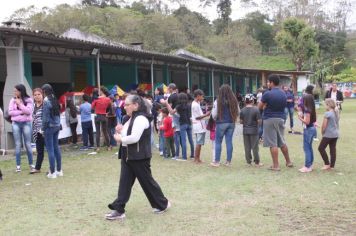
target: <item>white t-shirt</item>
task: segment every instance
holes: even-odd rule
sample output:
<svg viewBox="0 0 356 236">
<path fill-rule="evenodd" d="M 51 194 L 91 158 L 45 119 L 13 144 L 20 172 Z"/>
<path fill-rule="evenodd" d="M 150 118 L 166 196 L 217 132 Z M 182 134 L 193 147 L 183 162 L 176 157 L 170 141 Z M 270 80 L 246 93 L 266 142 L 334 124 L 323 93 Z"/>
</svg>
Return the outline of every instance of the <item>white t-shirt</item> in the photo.
<svg viewBox="0 0 356 236">
<path fill-rule="evenodd" d="M 337 99 L 337 91 L 333 92 L 332 90 L 331 92 L 331 97 L 330 95 L 331 99 L 333 99 L 336 103 Z"/>
<path fill-rule="evenodd" d="M 199 103 L 195 101 L 193 101 L 191 107 L 192 119 L 193 133 L 202 133 L 206 132 L 206 128 L 205 121 L 203 120 L 196 120 L 196 118 L 204 115 Z"/>
<path fill-rule="evenodd" d="M 149 127 L 149 122 L 147 118 L 144 116 L 140 115 L 136 117 L 136 118 L 134 121 L 131 133 L 131 135 L 127 136 L 127 133 L 131 118 L 125 123 L 121 131 L 122 140 L 122 144 L 123 146 L 127 146 L 128 144 L 132 144 L 137 143 L 140 139 L 142 135 L 143 131 Z"/>
</svg>

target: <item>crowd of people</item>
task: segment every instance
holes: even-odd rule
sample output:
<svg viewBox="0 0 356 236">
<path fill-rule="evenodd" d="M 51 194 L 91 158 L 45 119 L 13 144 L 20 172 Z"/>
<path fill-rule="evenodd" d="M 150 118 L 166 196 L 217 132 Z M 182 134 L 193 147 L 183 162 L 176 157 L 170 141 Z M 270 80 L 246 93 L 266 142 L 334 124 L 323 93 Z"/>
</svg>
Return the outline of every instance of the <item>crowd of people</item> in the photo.
<svg viewBox="0 0 356 236">
<path fill-rule="evenodd" d="M 314 98 L 312 94 L 313 86 L 309 85 L 296 104 L 293 93 L 288 87 L 280 88 L 280 80 L 278 75 L 269 75 L 266 87 L 258 91 L 257 95 L 245 94 L 243 108 L 240 110 L 240 101 L 229 85 L 224 84 L 219 89 L 217 98 L 210 103 L 205 100 L 203 90 L 195 89 L 192 97 L 187 91 L 179 92 L 174 83 L 169 84 L 167 93 L 160 87 L 156 88 L 153 97 L 141 91 L 134 91 L 122 97 L 115 94 L 111 95 L 105 87 L 95 90 L 91 96 L 84 94 L 80 105 L 76 107 L 71 99 L 66 100 L 65 115 L 66 121 L 72 133 L 72 143 L 76 146 L 78 141 L 77 134 L 78 116 L 80 116 L 83 145 L 79 149 L 83 151 L 93 149 L 100 150 L 103 146 L 110 151 L 115 146 L 119 145 L 118 157 L 122 160 L 118 198 L 108 206 L 113 211 L 106 215 L 107 220 L 121 219 L 125 217 L 125 205 L 129 199 L 133 183 L 137 177 L 155 213 L 162 213 L 170 207 L 170 203 L 151 174 L 150 165 L 156 132 L 158 136 L 157 148 L 163 158 L 184 161 L 188 161 L 187 138 L 190 148 L 190 158 L 197 164 L 202 164 L 201 152 L 205 144 L 207 130 L 212 144 L 211 167 L 219 167 L 221 163 L 222 142 L 225 137 L 226 149 L 226 157 L 225 166 L 231 166 L 233 155 L 233 139 L 236 123 L 241 123 L 243 128 L 243 141 L 246 163 L 258 167 L 263 166 L 259 152 L 259 144 L 269 148 L 273 163 L 268 169 L 274 171 L 281 171 L 278 156 L 279 148 L 282 153 L 287 167 L 293 167 L 284 135 L 287 117 L 290 119 L 290 133 L 294 132 L 293 110 L 298 110 L 298 119 L 303 125 L 303 148 L 305 155 L 305 164 L 299 171 L 305 173 L 313 170 L 314 157 L 312 144 L 316 137 L 317 121 Z M 55 178 L 63 176 L 62 159 L 58 136 L 61 129 L 60 116 L 61 106 L 55 96 L 52 88 L 49 84 L 33 89 L 33 100 L 28 94 L 24 85 L 20 84 L 14 87 L 14 96 L 10 101 L 7 112 L 11 122 L 15 145 L 16 165 L 16 172 L 21 172 L 21 153 L 22 139 L 26 151 L 31 174 L 40 173 L 44 156 L 45 146 L 48 153 L 49 167 L 47 178 Z M 321 127 L 322 139 L 318 148 L 324 162 L 323 171 L 335 168 L 336 154 L 336 145 L 339 135 L 339 104 L 343 101 L 333 87 L 325 101 L 326 110 Z M 33 160 L 31 142 L 36 144 L 37 156 L 35 166 Z M 96 130 L 96 148 L 94 143 L 92 112 L 95 114 L 94 122 Z M 326 150 L 326 146 L 330 146 L 330 162 Z M 101 145 L 101 136 L 104 136 L 104 145 Z"/>
</svg>

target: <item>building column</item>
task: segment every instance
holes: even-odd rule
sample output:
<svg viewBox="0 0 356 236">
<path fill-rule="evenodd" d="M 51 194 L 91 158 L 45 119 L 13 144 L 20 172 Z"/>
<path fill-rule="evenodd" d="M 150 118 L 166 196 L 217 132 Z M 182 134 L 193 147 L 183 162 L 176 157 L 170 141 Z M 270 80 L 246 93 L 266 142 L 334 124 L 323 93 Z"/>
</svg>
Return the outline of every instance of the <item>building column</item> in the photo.
<svg viewBox="0 0 356 236">
<path fill-rule="evenodd" d="M 262 77 L 262 86 L 266 86 L 267 84 L 267 77 L 266 72 L 263 72 L 261 73 Z"/>
<path fill-rule="evenodd" d="M 138 73 L 138 65 L 136 61 L 133 65 L 133 69 L 132 67 L 135 80 L 135 83 L 138 84 L 139 84 Z"/>
<path fill-rule="evenodd" d="M 25 54 L 23 46 L 23 38 L 19 36 L 17 45 L 10 48 L 5 48 L 6 59 L 7 75 L 5 82 L 4 89 L 3 97 L 4 111 L 8 109 L 9 102 L 13 96 L 14 86 L 18 84 L 23 84 L 26 88 L 28 94 L 32 96 L 32 88 L 29 82 L 26 78 L 25 73 L 26 72 L 25 68 Z M 12 135 L 12 128 L 10 123 L 5 122 L 5 142 L 6 149 L 13 148 L 14 146 Z M 30 59 L 30 55 L 27 55 L 26 57 Z M 27 67 L 29 62 L 27 58 Z"/>
</svg>

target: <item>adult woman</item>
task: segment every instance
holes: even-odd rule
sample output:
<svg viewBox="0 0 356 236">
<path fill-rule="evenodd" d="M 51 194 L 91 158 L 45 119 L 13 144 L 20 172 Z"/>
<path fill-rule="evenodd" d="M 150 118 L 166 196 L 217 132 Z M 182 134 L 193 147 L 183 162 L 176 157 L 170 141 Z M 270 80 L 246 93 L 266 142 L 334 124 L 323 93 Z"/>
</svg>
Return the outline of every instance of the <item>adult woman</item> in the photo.
<svg viewBox="0 0 356 236">
<path fill-rule="evenodd" d="M 118 196 L 116 200 L 107 206 L 113 211 L 105 216 L 109 220 L 125 219 L 125 206 L 130 197 L 132 187 L 136 178 L 137 178 L 149 201 L 154 210 L 155 213 L 162 213 L 170 207 L 170 204 L 163 194 L 159 185 L 153 178 L 151 174 L 150 161 L 152 156 L 150 143 L 151 133 L 151 128 L 149 118 L 148 120 L 147 108 L 143 99 L 137 95 L 130 95 L 126 98 L 125 105 L 125 109 L 130 119 L 125 122 L 123 126 L 117 125 L 115 137 L 116 141 L 121 144 L 119 155 L 121 159 L 121 169 Z"/>
<path fill-rule="evenodd" d="M 212 162 L 211 165 L 216 167 L 220 165 L 221 147 L 222 141 L 225 135 L 226 148 L 227 150 L 227 159 L 225 165 L 231 165 L 232 154 L 233 150 L 232 139 L 235 127 L 235 123 L 239 114 L 239 109 L 238 102 L 230 86 L 225 84 L 220 87 L 218 97 L 214 103 L 213 112 L 212 110 L 213 117 L 216 121 L 215 154 L 215 162 Z"/>
<path fill-rule="evenodd" d="M 106 113 L 107 115 L 107 110 L 111 104 L 111 100 L 109 97 L 109 92 L 103 85 L 100 89 L 100 96 L 96 100 L 92 102 L 92 110 L 93 108 L 96 115 L 95 119 L 96 135 L 96 139 L 97 151 L 99 151 L 100 147 L 100 139 L 101 133 L 103 133 L 105 144 L 106 145 L 108 150 L 110 150 L 109 138 L 109 134 L 107 124 L 107 120 Z"/>
<path fill-rule="evenodd" d="M 16 172 L 21 172 L 21 147 L 22 139 L 24 139 L 24 145 L 26 149 L 29 163 L 30 169 L 34 168 L 33 164 L 33 160 L 31 144 L 31 126 L 33 107 L 33 101 L 26 92 L 26 88 L 23 84 L 19 84 L 15 86 L 14 93 L 14 98 L 11 99 L 9 105 L 9 115 L 11 116 L 13 133 L 15 145 L 16 163 Z"/>
<path fill-rule="evenodd" d="M 58 176 L 63 176 L 63 173 L 61 163 L 61 152 L 59 147 L 58 136 L 60 129 L 60 106 L 55 96 L 52 88 L 50 84 L 46 84 L 42 86 L 42 89 L 45 97 L 44 100 L 42 115 L 42 129 L 45 139 L 45 143 L 48 154 L 50 169 L 49 173 L 47 175 L 48 178 L 55 178 Z"/>
<path fill-rule="evenodd" d="M 72 141 L 73 145 L 76 145 L 77 143 L 77 132 L 76 132 L 78 121 L 77 117 L 78 113 L 78 111 L 72 99 L 67 99 L 66 103 L 66 107 L 65 114 L 67 126 L 69 126 L 71 131 L 72 137 Z"/>
<path fill-rule="evenodd" d="M 35 168 L 30 171 L 30 174 L 40 173 L 40 171 L 44 157 L 44 149 L 45 141 L 43 135 L 41 131 L 42 125 L 43 100 L 43 93 L 41 88 L 34 88 L 33 91 L 34 103 L 35 101 L 33 114 L 32 133 L 33 140 L 36 144 L 36 148 L 37 156 Z"/>
</svg>

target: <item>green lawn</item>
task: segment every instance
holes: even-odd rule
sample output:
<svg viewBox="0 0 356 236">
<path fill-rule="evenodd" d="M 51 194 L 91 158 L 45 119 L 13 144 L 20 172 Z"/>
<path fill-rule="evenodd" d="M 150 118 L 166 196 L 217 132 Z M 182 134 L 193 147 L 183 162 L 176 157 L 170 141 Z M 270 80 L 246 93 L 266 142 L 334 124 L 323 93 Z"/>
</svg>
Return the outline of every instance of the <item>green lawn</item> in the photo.
<svg viewBox="0 0 356 236">
<path fill-rule="evenodd" d="M 283 167 L 281 172 L 271 172 L 266 169 L 271 162 L 268 149 L 261 148 L 262 162 L 266 164 L 263 168 L 246 167 L 241 135 L 237 135 L 234 141 L 233 167 L 212 168 L 208 165 L 211 159 L 211 144 L 204 146 L 202 157 L 206 162 L 202 165 L 196 165 L 191 162 L 181 162 L 161 159 L 155 151 L 152 163 L 153 174 L 172 203 L 172 207 L 166 214 L 154 215 L 146 198 L 139 184 L 135 184 L 130 201 L 127 206 L 127 218 L 122 222 L 109 222 L 104 219 L 104 214 L 108 211 L 107 204 L 115 198 L 117 192 L 120 163 L 113 152 L 105 152 L 96 156 L 91 156 L 75 151 L 63 153 L 63 162 L 64 178 L 48 179 L 42 174 L 32 176 L 27 173 L 26 160 L 23 160 L 23 172 L 14 173 L 15 160 L 1 161 L 0 166 L 5 176 L 0 185 L 0 235 L 356 235 L 356 145 L 354 132 L 356 131 L 356 101 L 345 101 L 341 122 L 341 136 L 337 146 L 338 153 L 335 171 L 321 172 L 322 160 L 317 150 L 317 143 L 314 144 L 315 164 L 315 171 L 307 174 L 298 173 L 297 169 L 303 165 L 302 135 L 286 135 L 292 159 L 296 166 L 293 170 Z M 49 168 L 47 159 L 42 170 Z M 280 162 L 284 164 L 283 157 Z"/>
</svg>

